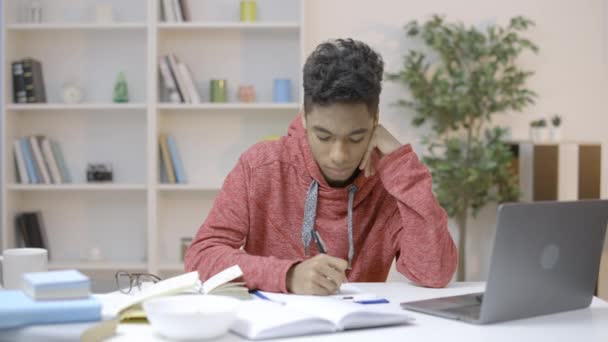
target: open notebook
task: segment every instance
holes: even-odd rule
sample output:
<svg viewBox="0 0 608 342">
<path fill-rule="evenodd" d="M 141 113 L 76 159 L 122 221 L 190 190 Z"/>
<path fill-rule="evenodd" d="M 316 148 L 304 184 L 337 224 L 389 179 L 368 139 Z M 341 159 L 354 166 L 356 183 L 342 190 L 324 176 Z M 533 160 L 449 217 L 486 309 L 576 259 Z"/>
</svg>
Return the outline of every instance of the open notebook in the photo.
<svg viewBox="0 0 608 342">
<path fill-rule="evenodd" d="M 236 323 L 230 329 L 237 334 L 253 340 L 281 337 L 326 333 L 351 329 L 364 328 L 402 324 L 412 321 L 413 318 L 397 308 L 362 305 L 334 298 L 309 296 L 295 296 L 287 300 L 279 301 L 257 300 L 246 301 L 241 305 Z"/>
</svg>

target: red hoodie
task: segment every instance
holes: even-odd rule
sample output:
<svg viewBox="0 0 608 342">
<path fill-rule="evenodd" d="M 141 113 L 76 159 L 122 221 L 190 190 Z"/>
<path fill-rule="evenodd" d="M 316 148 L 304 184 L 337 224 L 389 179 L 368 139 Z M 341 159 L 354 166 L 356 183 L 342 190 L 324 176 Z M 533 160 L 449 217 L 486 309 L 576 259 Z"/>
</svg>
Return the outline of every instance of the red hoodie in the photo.
<svg viewBox="0 0 608 342">
<path fill-rule="evenodd" d="M 314 228 L 321 235 L 329 255 L 347 260 L 349 247 L 347 232 L 347 215 L 348 197 L 347 188 L 333 188 L 328 185 L 312 155 L 300 116 L 289 127 L 288 135 L 276 141 L 259 142 L 244 153 L 226 179 L 212 209 L 186 253 L 185 262 L 186 271 L 198 270 L 200 278 L 204 280 L 237 263 L 243 271 L 247 288 L 286 293 L 286 275 L 291 266 L 307 258 L 302 240 L 304 206 L 309 188 L 314 179 L 318 182 L 318 198 Z M 353 182 L 358 188 L 353 201 L 353 230 L 354 252 L 352 267 L 346 274 L 349 282 L 385 282 L 393 260 L 397 256 L 397 270 L 417 284 L 432 287 L 443 287 L 451 280 L 457 261 L 457 251 L 447 228 L 447 216 L 433 195 L 431 175 L 408 143 L 375 163 L 377 171 L 373 177 L 365 177 L 362 172 Z M 309 258 L 319 253 L 315 243 L 309 245 Z"/>
</svg>

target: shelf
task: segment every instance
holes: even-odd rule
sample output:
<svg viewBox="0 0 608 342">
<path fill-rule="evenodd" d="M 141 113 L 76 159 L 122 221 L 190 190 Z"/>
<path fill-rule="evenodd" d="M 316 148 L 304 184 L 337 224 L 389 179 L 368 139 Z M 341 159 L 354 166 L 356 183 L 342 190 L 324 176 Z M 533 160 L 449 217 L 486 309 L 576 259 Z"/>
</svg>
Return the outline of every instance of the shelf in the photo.
<svg viewBox="0 0 608 342">
<path fill-rule="evenodd" d="M 158 184 L 158 190 L 167 192 L 180 191 L 206 191 L 210 192 L 219 191 L 221 187 L 217 187 L 206 185 L 184 184 Z"/>
<path fill-rule="evenodd" d="M 142 184 L 11 184 L 6 188 L 10 191 L 139 191 L 146 190 L 146 185 Z"/>
<path fill-rule="evenodd" d="M 60 103 L 38 103 L 34 104 L 7 104 L 5 109 L 16 111 L 38 111 L 71 110 L 146 110 L 146 105 L 142 103 L 128 103 L 122 104 L 108 103 L 106 104 L 100 103 L 66 104 Z"/>
<path fill-rule="evenodd" d="M 49 262 L 48 269 L 67 269 L 90 270 L 105 270 L 109 271 L 128 270 L 143 270 L 147 269 L 147 264 L 143 263 L 132 263 L 124 262 L 126 263 L 116 262 L 90 262 L 85 261 L 81 262 Z"/>
<path fill-rule="evenodd" d="M 258 22 L 252 23 L 230 22 L 221 22 L 197 22 L 171 23 L 163 22 L 158 24 L 158 29 L 162 31 L 177 30 L 203 30 L 207 29 L 220 30 L 274 30 L 278 31 L 293 30 L 300 30 L 300 24 L 296 22 Z"/>
<path fill-rule="evenodd" d="M 161 110 L 300 110 L 300 103 L 214 103 L 190 104 L 158 103 L 157 108 Z"/>
<path fill-rule="evenodd" d="M 8 31 L 28 31 L 51 30 L 117 30 L 146 29 L 146 25 L 143 23 L 74 23 L 44 23 L 40 24 L 20 23 L 18 24 L 10 24 L 6 26 Z"/>
</svg>

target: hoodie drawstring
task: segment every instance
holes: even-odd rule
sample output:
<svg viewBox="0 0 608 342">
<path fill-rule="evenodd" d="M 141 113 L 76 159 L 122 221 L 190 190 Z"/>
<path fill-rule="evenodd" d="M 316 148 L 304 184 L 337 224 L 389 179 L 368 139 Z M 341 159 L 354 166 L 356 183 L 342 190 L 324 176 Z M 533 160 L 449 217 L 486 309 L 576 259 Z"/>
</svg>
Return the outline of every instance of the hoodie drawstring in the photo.
<svg viewBox="0 0 608 342">
<path fill-rule="evenodd" d="M 306 257 L 309 255 L 309 245 L 311 240 L 315 222 L 318 197 L 318 181 L 313 180 L 307 192 L 305 203 L 301 237 L 304 247 Z M 359 188 L 353 184 L 348 189 L 348 210 L 347 223 L 349 247 L 348 254 L 348 269 L 351 269 L 354 256 L 353 224 L 352 213 L 352 209 L 355 195 Z"/>
<path fill-rule="evenodd" d="M 307 192 L 304 211 L 304 216 L 301 236 L 305 251 L 305 255 L 308 256 L 309 254 L 309 245 L 312 238 L 312 232 L 314 228 L 314 224 L 316 216 L 316 212 L 318 195 L 318 184 L 314 179 Z"/>
<path fill-rule="evenodd" d="M 349 244 L 348 259 L 348 269 L 352 269 L 352 262 L 354 255 L 353 227 L 352 210 L 354 199 L 355 194 L 358 190 L 357 186 L 353 184 L 348 189 L 348 209 L 347 224 Z"/>
</svg>

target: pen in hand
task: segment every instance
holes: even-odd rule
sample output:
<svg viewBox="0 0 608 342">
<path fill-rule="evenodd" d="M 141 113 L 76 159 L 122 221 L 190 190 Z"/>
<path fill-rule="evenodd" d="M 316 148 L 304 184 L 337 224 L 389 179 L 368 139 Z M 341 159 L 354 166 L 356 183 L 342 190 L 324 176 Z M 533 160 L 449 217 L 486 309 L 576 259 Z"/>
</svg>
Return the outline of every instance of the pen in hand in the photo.
<svg viewBox="0 0 608 342">
<path fill-rule="evenodd" d="M 316 230 L 313 230 L 312 232 L 312 236 L 321 254 L 327 254 L 327 251 L 325 247 L 324 243 L 321 238 L 319 234 Z"/>
</svg>

